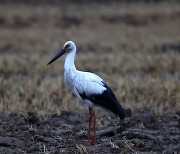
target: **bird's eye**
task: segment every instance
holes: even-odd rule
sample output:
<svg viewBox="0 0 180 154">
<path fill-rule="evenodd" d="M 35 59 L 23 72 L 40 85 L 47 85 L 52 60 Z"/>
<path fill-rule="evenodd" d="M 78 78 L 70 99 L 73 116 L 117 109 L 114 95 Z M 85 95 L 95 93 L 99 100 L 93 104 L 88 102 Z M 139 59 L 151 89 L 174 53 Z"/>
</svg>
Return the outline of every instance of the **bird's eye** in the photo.
<svg viewBox="0 0 180 154">
<path fill-rule="evenodd" d="M 70 45 L 68 43 L 64 48 L 65 51 L 67 52 L 71 50 Z"/>
<path fill-rule="evenodd" d="M 68 43 L 65 47 L 65 49 L 68 49 L 70 46 Z"/>
</svg>

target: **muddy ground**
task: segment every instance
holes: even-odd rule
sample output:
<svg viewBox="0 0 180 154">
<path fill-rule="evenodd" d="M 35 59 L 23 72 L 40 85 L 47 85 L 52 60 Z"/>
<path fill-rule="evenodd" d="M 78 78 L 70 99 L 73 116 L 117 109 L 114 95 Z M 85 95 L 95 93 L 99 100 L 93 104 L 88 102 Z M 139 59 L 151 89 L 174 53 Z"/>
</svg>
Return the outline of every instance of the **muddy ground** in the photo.
<svg viewBox="0 0 180 154">
<path fill-rule="evenodd" d="M 74 113 L 63 111 L 60 116 L 55 114 L 45 118 L 40 116 L 30 111 L 26 116 L 13 113 L 7 114 L 2 114 L 0 118 L 0 153 L 103 153 L 133 153 L 137 152 L 160 153 L 171 153 L 180 151 L 180 112 L 172 115 L 168 114 L 163 116 L 155 117 L 148 112 L 140 113 L 134 113 L 130 115 L 121 123 L 116 117 L 113 121 L 107 116 L 103 116 L 103 119 L 109 123 L 104 128 L 100 128 L 98 123 L 97 126 L 97 145 L 87 146 L 87 135 L 88 117 L 85 112 L 78 113 Z"/>
</svg>

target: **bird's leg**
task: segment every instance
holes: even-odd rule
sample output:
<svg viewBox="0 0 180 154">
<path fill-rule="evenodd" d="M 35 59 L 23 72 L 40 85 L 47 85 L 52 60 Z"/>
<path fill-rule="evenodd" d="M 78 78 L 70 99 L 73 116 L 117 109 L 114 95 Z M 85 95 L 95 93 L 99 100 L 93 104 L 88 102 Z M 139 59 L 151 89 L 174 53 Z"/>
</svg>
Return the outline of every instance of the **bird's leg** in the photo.
<svg viewBox="0 0 180 154">
<path fill-rule="evenodd" d="M 91 109 L 92 115 L 93 128 L 94 134 L 94 146 L 96 143 L 96 117 L 94 112 L 93 109 Z"/>
<path fill-rule="evenodd" d="M 92 115 L 91 109 L 89 107 L 89 122 L 88 135 L 88 146 L 91 146 L 90 135 L 91 129 Z"/>
<path fill-rule="evenodd" d="M 92 121 L 93 119 L 93 125 L 94 137 L 94 146 L 96 143 L 96 117 L 93 111 L 93 116 Z"/>
</svg>

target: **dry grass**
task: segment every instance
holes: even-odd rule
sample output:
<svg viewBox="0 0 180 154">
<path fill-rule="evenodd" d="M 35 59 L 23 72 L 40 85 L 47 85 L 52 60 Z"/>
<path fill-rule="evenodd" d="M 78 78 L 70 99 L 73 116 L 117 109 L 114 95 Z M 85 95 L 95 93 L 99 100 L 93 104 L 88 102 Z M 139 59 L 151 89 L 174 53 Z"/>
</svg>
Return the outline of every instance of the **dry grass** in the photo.
<svg viewBox="0 0 180 154">
<path fill-rule="evenodd" d="M 172 4 L 163 3 L 146 5 L 144 4 L 121 4 L 115 3 L 106 5 L 93 3 L 88 5 L 67 5 L 63 6 L 33 5 L 22 5 L 8 4 L 0 6 L 0 107 L 0 111 L 10 111 L 24 113 L 28 111 L 36 111 L 40 114 L 60 113 L 63 110 L 75 110 L 84 109 L 74 97 L 70 91 L 64 87 L 63 80 L 63 66 L 64 58 L 50 66 L 45 65 L 63 45 L 65 41 L 72 40 L 76 42 L 78 46 L 78 54 L 76 58 L 77 69 L 94 72 L 107 81 L 114 91 L 117 97 L 125 108 L 130 108 L 134 111 L 145 110 L 149 110 L 156 114 L 162 114 L 166 112 L 177 112 L 180 108 L 180 25 L 180 9 L 179 4 L 170 3 Z"/>
</svg>

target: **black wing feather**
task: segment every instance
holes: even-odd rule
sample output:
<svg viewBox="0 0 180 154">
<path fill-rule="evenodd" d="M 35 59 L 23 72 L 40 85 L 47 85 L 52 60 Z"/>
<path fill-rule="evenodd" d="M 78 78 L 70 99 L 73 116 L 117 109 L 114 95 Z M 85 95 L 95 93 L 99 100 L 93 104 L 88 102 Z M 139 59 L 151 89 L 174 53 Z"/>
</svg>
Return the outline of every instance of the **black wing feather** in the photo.
<svg viewBox="0 0 180 154">
<path fill-rule="evenodd" d="M 109 86 L 105 83 L 103 81 L 103 86 L 107 89 L 101 94 L 91 94 L 90 96 L 85 93 L 86 92 L 80 93 L 79 93 L 82 98 L 83 99 L 85 100 L 86 99 L 90 101 L 99 106 L 105 107 L 104 108 L 109 110 L 120 117 L 123 120 L 125 117 L 124 109 L 123 108 L 117 100 L 113 92 Z"/>
</svg>

